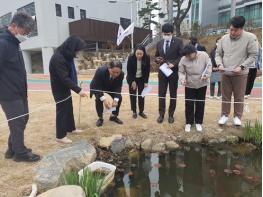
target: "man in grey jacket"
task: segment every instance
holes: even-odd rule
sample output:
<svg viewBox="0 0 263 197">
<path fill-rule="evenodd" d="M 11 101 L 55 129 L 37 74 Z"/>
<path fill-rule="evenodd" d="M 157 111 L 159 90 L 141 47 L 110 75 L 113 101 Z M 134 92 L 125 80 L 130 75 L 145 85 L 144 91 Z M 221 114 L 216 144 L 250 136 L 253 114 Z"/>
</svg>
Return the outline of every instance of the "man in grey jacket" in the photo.
<svg viewBox="0 0 263 197">
<path fill-rule="evenodd" d="M 254 64 L 257 56 L 258 50 L 258 43 L 257 38 L 254 34 L 244 31 L 245 19 L 243 16 L 236 16 L 231 19 L 230 23 L 230 27 L 229 34 L 224 35 L 220 40 L 216 52 L 216 62 L 219 68 L 222 73 L 222 110 L 221 117 L 219 121 L 219 125 L 224 125 L 227 123 L 230 112 L 231 105 L 231 101 L 232 93 L 234 96 L 234 116 L 233 121 L 236 126 L 242 126 L 241 119 L 243 114 L 244 100 L 248 70 L 250 65 Z"/>
</svg>

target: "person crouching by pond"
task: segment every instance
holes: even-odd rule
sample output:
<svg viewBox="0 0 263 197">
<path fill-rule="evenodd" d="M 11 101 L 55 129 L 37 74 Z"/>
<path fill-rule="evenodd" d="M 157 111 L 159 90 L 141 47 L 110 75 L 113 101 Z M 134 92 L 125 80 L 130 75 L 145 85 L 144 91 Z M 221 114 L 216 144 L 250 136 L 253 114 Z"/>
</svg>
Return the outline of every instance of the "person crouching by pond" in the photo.
<svg viewBox="0 0 263 197">
<path fill-rule="evenodd" d="M 112 113 L 110 117 L 110 121 L 112 121 L 118 124 L 123 124 L 123 123 L 118 117 L 121 104 L 122 100 L 121 92 L 123 83 L 124 76 L 124 72 L 122 70 L 122 63 L 119 61 L 111 61 L 108 66 L 103 66 L 97 69 L 95 74 L 91 82 L 90 87 L 90 96 L 91 98 L 94 94 L 96 98 L 95 102 L 97 114 L 99 118 L 97 121 L 96 126 L 98 127 L 102 126 L 104 121 L 103 116 L 104 106 L 108 111 L 109 109 Z M 105 97 L 103 92 L 107 93 L 112 97 L 113 101 L 112 103 L 107 97 Z"/>
<path fill-rule="evenodd" d="M 141 94 L 144 88 L 148 86 L 148 83 L 150 71 L 150 59 L 148 55 L 147 55 L 144 47 L 139 45 L 140 46 L 137 46 L 133 54 L 128 58 L 127 69 L 127 80 L 129 87 L 130 99 L 131 105 L 131 109 L 133 113 L 133 118 L 136 119 L 137 117 L 137 108 L 136 104 L 137 98 L 136 94 L 138 89 L 138 96 L 139 112 L 139 116 L 140 116 L 145 119 L 147 118 L 146 114 L 144 112 L 144 103 L 145 101 L 143 97 L 141 97 Z"/>
<path fill-rule="evenodd" d="M 64 143 L 72 143 L 72 141 L 67 137 L 67 133 L 81 133 L 83 130 L 76 130 L 74 118 L 72 101 L 71 94 L 71 90 L 78 94 L 82 97 L 88 97 L 87 93 L 78 86 L 77 74 L 76 69 L 74 62 L 74 57 L 75 59 L 77 53 L 84 49 L 86 47 L 86 43 L 78 37 L 74 36 L 70 36 L 56 51 L 52 57 L 50 61 L 49 69 L 50 73 L 51 87 L 53 96 L 56 103 L 56 136 L 57 142 Z"/>
<path fill-rule="evenodd" d="M 185 46 L 183 52 L 183 56 L 179 64 L 179 78 L 181 82 L 185 87 L 185 113 L 186 121 L 185 132 L 191 132 L 191 127 L 195 122 L 196 126 L 196 130 L 199 132 L 202 132 L 202 128 L 204 113 L 206 93 L 207 88 L 208 80 L 211 74 L 212 68 L 211 60 L 206 52 L 199 51 L 198 52 L 194 46 L 189 44 Z"/>
</svg>

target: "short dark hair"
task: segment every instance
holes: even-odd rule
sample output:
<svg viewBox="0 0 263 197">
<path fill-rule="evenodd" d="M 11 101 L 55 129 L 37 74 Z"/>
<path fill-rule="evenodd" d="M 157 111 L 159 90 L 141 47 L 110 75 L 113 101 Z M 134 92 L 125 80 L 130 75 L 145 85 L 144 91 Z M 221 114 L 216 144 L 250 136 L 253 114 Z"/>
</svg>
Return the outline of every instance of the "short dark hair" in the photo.
<svg viewBox="0 0 263 197">
<path fill-rule="evenodd" d="M 245 18 L 242 16 L 234 16 L 236 17 L 232 17 L 230 21 L 230 25 L 231 25 L 235 28 L 243 28 L 246 22 Z"/>
<path fill-rule="evenodd" d="M 183 49 L 182 53 L 184 56 L 189 55 L 193 53 L 196 53 L 197 51 L 195 47 L 196 46 L 194 46 L 191 44 L 187 44 Z"/>
<path fill-rule="evenodd" d="M 162 32 L 165 33 L 173 33 L 174 31 L 174 26 L 172 24 L 168 23 L 167 23 L 163 25 L 162 28 Z"/>
<path fill-rule="evenodd" d="M 12 23 L 17 25 L 17 27 L 29 30 L 30 31 L 34 30 L 35 22 L 31 16 L 26 13 L 22 12 L 17 12 L 13 17 L 11 21 L 11 25 Z"/>
<path fill-rule="evenodd" d="M 117 60 L 112 61 L 110 62 L 108 67 L 111 69 L 116 68 L 120 68 L 122 71 L 122 65 L 121 61 Z"/>
<path fill-rule="evenodd" d="M 190 36 L 190 41 L 194 46 L 197 42 L 198 44 L 198 39 L 197 38 L 192 36 L 191 38 Z"/>
</svg>

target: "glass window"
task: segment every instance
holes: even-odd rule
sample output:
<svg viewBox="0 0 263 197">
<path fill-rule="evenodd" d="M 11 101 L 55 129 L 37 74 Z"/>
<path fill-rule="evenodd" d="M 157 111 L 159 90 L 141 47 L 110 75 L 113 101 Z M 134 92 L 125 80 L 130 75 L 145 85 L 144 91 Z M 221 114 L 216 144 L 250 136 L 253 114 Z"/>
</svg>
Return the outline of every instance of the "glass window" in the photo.
<svg viewBox="0 0 263 197">
<path fill-rule="evenodd" d="M 226 12 L 219 13 L 218 25 L 219 24 L 221 26 L 225 26 L 229 23 L 230 17 L 230 11 L 226 11 Z"/>
<path fill-rule="evenodd" d="M 61 5 L 59 4 L 55 4 L 56 12 L 56 16 L 62 17 L 62 12 Z"/>
<path fill-rule="evenodd" d="M 86 10 L 80 9 L 80 18 L 82 19 L 86 19 Z"/>
<path fill-rule="evenodd" d="M 74 8 L 72 7 L 68 7 L 68 17 L 72 19 L 75 19 L 74 10 Z"/>
<path fill-rule="evenodd" d="M 31 3 L 18 9 L 16 10 L 19 12 L 24 12 L 32 16 L 35 16 L 36 15 L 35 10 L 35 3 Z"/>
<path fill-rule="evenodd" d="M 11 12 L 1 17 L 0 18 L 0 28 L 1 28 L 5 26 L 9 25 L 9 24 L 11 21 L 12 17 L 12 13 Z"/>
</svg>

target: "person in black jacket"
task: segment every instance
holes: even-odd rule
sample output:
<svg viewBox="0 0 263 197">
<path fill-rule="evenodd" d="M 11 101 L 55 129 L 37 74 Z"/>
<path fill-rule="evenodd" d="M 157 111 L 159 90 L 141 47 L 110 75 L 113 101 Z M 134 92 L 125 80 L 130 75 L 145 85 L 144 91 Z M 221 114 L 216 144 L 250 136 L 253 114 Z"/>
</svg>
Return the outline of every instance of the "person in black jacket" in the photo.
<svg viewBox="0 0 263 197">
<path fill-rule="evenodd" d="M 206 52 L 206 50 L 205 46 L 204 46 L 199 43 L 198 44 L 198 39 L 195 37 L 191 37 L 190 40 L 190 45 L 191 43 L 194 47 L 195 45 L 196 50 L 198 51 L 202 51 Z"/>
<path fill-rule="evenodd" d="M 168 85 L 169 84 L 170 99 L 169 114 L 168 122 L 171 124 L 174 123 L 174 114 L 176 106 L 177 91 L 178 85 L 178 65 L 182 56 L 183 41 L 179 38 L 173 36 L 174 28 L 172 24 L 166 24 L 162 25 L 163 40 L 157 43 L 155 58 L 156 56 L 156 63 L 161 66 L 163 63 L 167 63 L 169 67 L 173 72 L 168 78 L 160 69 L 158 74 L 159 84 L 158 88 L 159 94 L 159 108 L 159 116 L 157 120 L 158 124 L 163 122 L 166 109 L 166 104 L 165 99 L 167 91 Z"/>
<path fill-rule="evenodd" d="M 123 124 L 123 123 L 118 117 L 121 104 L 122 100 L 121 92 L 123 83 L 124 76 L 124 72 L 122 70 L 122 63 L 119 61 L 111 61 L 108 66 L 103 66 L 97 69 L 95 76 L 94 76 L 90 85 L 90 96 L 91 98 L 94 94 L 96 98 L 96 108 L 97 114 L 99 118 L 96 124 L 98 128 L 99 127 L 102 126 L 104 121 L 103 118 L 103 110 L 104 112 L 103 105 L 104 105 L 106 109 L 111 110 L 112 110 L 112 114 L 110 117 L 110 121 L 116 122 L 118 124 Z M 107 93 L 113 98 L 113 102 L 111 104 L 111 101 L 105 97 L 103 92 Z"/>
<path fill-rule="evenodd" d="M 144 47 L 139 45 L 140 46 L 137 46 L 134 52 L 131 56 L 129 56 L 127 64 L 127 81 L 129 85 L 129 93 L 133 95 L 130 95 L 131 109 L 133 112 L 133 118 L 135 119 L 137 118 L 137 114 L 136 105 L 137 96 L 134 96 L 137 94 L 137 90 L 138 88 L 139 114 L 140 116 L 144 118 L 148 118 L 144 112 L 144 98 L 140 96 L 144 88 L 148 86 L 149 75 L 150 73 L 150 59 L 148 55 L 147 55 Z"/>
<path fill-rule="evenodd" d="M 220 39 L 221 38 L 217 38 L 216 41 L 216 45 L 212 51 L 211 50 L 210 56 L 212 64 L 212 72 L 213 70 L 210 80 L 210 98 L 214 98 L 215 94 L 215 86 L 217 82 L 218 84 L 218 89 L 217 98 L 219 99 L 221 96 L 221 74 L 218 69 L 218 67 L 215 60 L 215 56 L 218 42 Z"/>
<path fill-rule="evenodd" d="M 80 130 L 76 130 L 73 111 L 72 101 L 71 94 L 71 90 L 83 97 L 88 96 L 78 85 L 77 75 L 76 68 L 74 63 L 74 59 L 77 53 L 82 50 L 86 47 L 86 43 L 78 37 L 74 36 L 70 36 L 61 46 L 59 46 L 55 53 L 51 58 L 49 67 L 52 93 L 55 101 L 57 102 L 56 107 L 56 134 L 57 142 L 66 143 L 71 143 L 72 141 L 65 136 L 70 132 L 77 133 L 83 132 Z"/>
<path fill-rule="evenodd" d="M 15 161 L 19 161 L 34 162 L 39 160 L 40 156 L 32 153 L 32 150 L 27 148 L 24 144 L 24 131 L 29 118 L 28 112 L 27 85 L 27 77 L 24 63 L 20 47 L 20 43 L 26 40 L 28 35 L 34 27 L 34 21 L 31 16 L 24 13 L 16 13 L 13 18 L 10 24 L 6 29 L 5 27 L 0 35 L 0 104 L 5 114 L 7 119 L 11 119 L 16 117 L 21 116 L 21 117 L 8 121 L 10 132 L 8 143 L 8 148 L 5 154 L 5 159 L 14 159 Z"/>
</svg>

